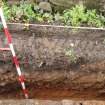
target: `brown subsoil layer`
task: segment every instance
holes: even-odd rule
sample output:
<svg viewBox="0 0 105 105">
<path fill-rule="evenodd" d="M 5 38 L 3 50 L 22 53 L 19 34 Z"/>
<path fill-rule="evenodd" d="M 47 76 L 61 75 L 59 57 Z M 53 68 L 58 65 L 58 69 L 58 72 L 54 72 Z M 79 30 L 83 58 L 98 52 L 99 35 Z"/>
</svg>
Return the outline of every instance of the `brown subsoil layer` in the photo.
<svg viewBox="0 0 105 105">
<path fill-rule="evenodd" d="M 79 69 L 77 71 L 74 65 L 74 68 L 65 70 L 52 70 L 50 67 L 50 70 L 41 70 L 32 71 L 31 69 L 25 68 L 26 69 L 22 72 L 25 74 L 26 78 L 26 85 L 29 91 L 29 98 L 48 99 L 58 99 L 56 100 L 63 99 L 83 99 L 87 99 L 91 100 L 94 99 L 101 100 L 105 100 L 105 79 L 104 74 L 105 62 L 100 62 L 96 63 L 83 65 L 81 65 L 77 68 Z M 0 81 L 0 99 L 8 98 L 9 99 L 23 99 L 24 97 L 24 96 L 21 90 L 21 86 L 19 82 L 18 84 L 18 78 L 14 68 L 13 71 L 9 70 L 9 67 L 8 70 L 1 70 Z"/>
</svg>

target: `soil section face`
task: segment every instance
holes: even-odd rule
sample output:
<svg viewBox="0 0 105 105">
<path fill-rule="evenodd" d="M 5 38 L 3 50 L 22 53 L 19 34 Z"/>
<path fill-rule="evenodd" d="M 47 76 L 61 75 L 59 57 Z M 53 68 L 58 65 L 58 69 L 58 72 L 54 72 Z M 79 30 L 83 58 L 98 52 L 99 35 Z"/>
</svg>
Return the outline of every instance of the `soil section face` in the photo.
<svg viewBox="0 0 105 105">
<path fill-rule="evenodd" d="M 99 30 L 73 30 L 69 28 L 62 28 L 46 27 L 32 26 L 25 28 L 23 26 L 15 25 L 9 25 L 9 28 L 11 32 L 13 40 L 13 42 L 20 64 L 23 73 L 26 77 L 26 81 L 27 87 L 29 90 L 30 98 L 54 99 L 61 99 L 65 98 L 78 99 L 100 99 L 104 100 L 105 98 L 105 31 Z M 0 98 L 24 98 L 24 97 L 21 91 L 20 85 L 17 81 L 18 78 L 16 72 L 14 64 L 12 63 L 12 59 L 11 52 L 0 52 Z M 4 38 L 5 40 L 3 33 L 0 37 L 3 42 L 5 41 Z M 6 45 L 6 43 L 3 44 Z"/>
</svg>

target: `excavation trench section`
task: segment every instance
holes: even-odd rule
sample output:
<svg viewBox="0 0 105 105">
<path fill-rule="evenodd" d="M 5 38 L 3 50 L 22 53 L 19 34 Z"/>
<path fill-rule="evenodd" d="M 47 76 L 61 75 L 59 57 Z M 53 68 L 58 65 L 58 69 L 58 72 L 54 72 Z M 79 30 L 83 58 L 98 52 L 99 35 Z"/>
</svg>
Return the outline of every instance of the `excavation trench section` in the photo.
<svg viewBox="0 0 105 105">
<path fill-rule="evenodd" d="M 14 24 L 16 25 L 10 24 L 8 24 L 12 37 L 13 44 L 17 55 L 20 62 L 20 64 L 22 71 L 26 78 L 26 84 L 29 91 L 30 97 L 30 98 L 49 99 L 61 99 L 65 98 L 70 99 L 93 99 L 104 100 L 105 98 L 105 31 L 103 30 L 87 29 L 74 29 L 65 27 L 43 26 L 29 25 L 31 26 L 25 27 L 24 25 Z M 3 51 L 5 52 L 0 52 L 0 98 L 10 98 L 8 99 L 15 98 L 24 98 L 24 96 L 21 91 L 21 86 L 18 82 L 18 77 L 16 71 L 15 66 L 12 61 L 12 57 L 11 52 Z M 0 37 L 5 47 L 6 45 L 6 40 L 3 32 L 0 33 Z"/>
</svg>

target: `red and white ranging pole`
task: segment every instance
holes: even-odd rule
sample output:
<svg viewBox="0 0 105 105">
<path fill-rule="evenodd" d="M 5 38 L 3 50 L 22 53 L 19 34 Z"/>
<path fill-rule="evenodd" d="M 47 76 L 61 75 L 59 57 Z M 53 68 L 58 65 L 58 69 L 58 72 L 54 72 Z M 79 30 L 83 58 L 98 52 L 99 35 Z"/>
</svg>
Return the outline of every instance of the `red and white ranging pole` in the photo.
<svg viewBox="0 0 105 105">
<path fill-rule="evenodd" d="M 26 98 L 30 97 L 28 96 L 28 92 L 25 85 L 25 80 L 23 75 L 22 74 L 22 73 L 20 69 L 19 62 L 16 56 L 15 51 L 13 46 L 12 41 L 11 35 L 8 29 L 4 16 L 3 11 L 1 6 L 0 8 L 0 15 L 3 26 L 6 38 L 7 38 L 9 47 L 12 53 L 14 63 L 16 67 L 17 72 L 19 76 L 19 80 L 22 86 L 23 92 L 25 96 L 25 98 Z M 9 49 L 8 48 L 8 50 L 9 50 Z"/>
</svg>

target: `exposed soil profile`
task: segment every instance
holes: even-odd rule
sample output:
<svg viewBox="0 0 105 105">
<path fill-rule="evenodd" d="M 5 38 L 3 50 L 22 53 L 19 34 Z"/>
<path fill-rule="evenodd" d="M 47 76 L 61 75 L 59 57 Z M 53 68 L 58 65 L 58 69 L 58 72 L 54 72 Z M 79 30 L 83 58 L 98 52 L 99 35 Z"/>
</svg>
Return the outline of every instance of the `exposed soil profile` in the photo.
<svg viewBox="0 0 105 105">
<path fill-rule="evenodd" d="M 90 71 L 86 70 L 89 68 L 90 68 L 88 65 L 87 67 L 83 67 L 82 70 L 76 71 L 77 70 L 72 71 L 60 70 L 42 71 L 37 70 L 35 71 L 29 72 L 27 71 L 32 69 L 27 69 L 24 73 L 26 77 L 26 81 L 27 87 L 29 91 L 30 98 L 47 99 L 58 99 L 56 100 L 63 99 L 84 99 L 92 99 L 103 100 L 105 99 L 104 82 L 104 78 L 103 74 L 98 71 L 97 70 L 95 74 L 95 70 L 92 71 L 90 75 Z M 21 85 L 17 82 L 18 78 L 16 74 L 10 71 L 11 69 L 3 73 L 2 74 L 0 80 L 1 81 L 0 86 L 0 98 L 7 98 L 11 99 L 13 98 L 17 99 L 24 98 L 24 96 L 21 90 Z M 15 69 L 13 69 L 11 70 L 15 71 Z M 100 65 L 101 67 L 103 66 L 101 65 Z"/>
<path fill-rule="evenodd" d="M 63 28 L 45 27 L 36 27 L 30 26 L 28 30 L 23 30 L 25 29 L 21 26 L 8 25 L 11 32 L 12 36 L 13 43 L 22 69 L 22 71 L 26 78 L 26 84 L 29 91 L 30 97 L 30 98 L 49 99 L 64 99 L 62 98 L 71 99 L 88 99 L 93 100 L 91 99 L 100 100 L 105 100 L 105 32 L 101 30 L 75 30 Z M 15 68 L 14 64 L 12 63 L 12 59 L 11 52 L 0 52 L 0 99 L 8 98 L 9 99 L 20 99 L 24 98 L 24 96 L 21 91 L 21 86 L 18 82 L 18 77 Z M 3 42 L 5 39 L 3 35 L 3 33 L 1 33 L 0 37 Z M 6 45 L 6 43 L 3 44 Z"/>
</svg>

